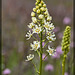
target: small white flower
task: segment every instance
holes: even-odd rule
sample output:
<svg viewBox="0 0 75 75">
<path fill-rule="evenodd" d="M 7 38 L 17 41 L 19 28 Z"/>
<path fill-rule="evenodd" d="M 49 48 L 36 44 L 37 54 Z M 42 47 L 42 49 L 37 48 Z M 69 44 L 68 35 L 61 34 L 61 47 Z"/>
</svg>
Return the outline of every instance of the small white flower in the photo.
<svg viewBox="0 0 75 75">
<path fill-rule="evenodd" d="M 36 27 L 32 29 L 33 31 L 33 33 L 37 33 L 38 34 L 42 31 L 40 26 L 39 28 L 37 25 L 34 26 Z"/>
<path fill-rule="evenodd" d="M 31 38 L 32 34 L 30 30 L 29 31 L 28 33 L 27 31 L 26 37 L 28 37 L 27 40 L 29 40 Z"/>
<path fill-rule="evenodd" d="M 43 19 L 44 17 L 45 16 L 41 14 L 37 17 L 40 19 Z"/>
<path fill-rule="evenodd" d="M 35 50 L 35 51 L 40 48 L 40 42 L 38 41 L 34 41 L 32 45 L 32 43 L 29 45 L 33 48 L 31 49 L 29 50 Z"/>
<path fill-rule="evenodd" d="M 34 54 L 29 54 L 29 56 L 27 56 L 27 60 L 25 61 L 29 61 L 33 59 L 34 58 Z"/>
<path fill-rule="evenodd" d="M 33 28 L 35 25 L 33 22 L 28 25 L 29 28 Z"/>
<path fill-rule="evenodd" d="M 50 22 L 45 22 L 44 28 L 45 27 L 47 31 L 49 30 L 53 30 L 54 28 L 54 26 L 52 22 L 50 25 Z"/>
<path fill-rule="evenodd" d="M 48 55 L 53 55 L 55 51 L 54 49 L 50 48 L 50 46 L 48 46 L 48 50 L 45 50 L 50 54 Z"/>
<path fill-rule="evenodd" d="M 53 35 L 52 34 L 51 35 L 52 31 L 46 30 L 46 34 L 49 36 Z"/>
<path fill-rule="evenodd" d="M 53 30 L 55 28 L 52 22 L 50 25 L 50 30 Z"/>
<path fill-rule="evenodd" d="M 33 23 L 37 23 L 37 21 L 36 17 L 32 17 L 32 19 Z"/>
<path fill-rule="evenodd" d="M 49 30 L 50 26 L 49 22 L 45 22 L 44 28 L 45 26 L 46 30 Z"/>
<path fill-rule="evenodd" d="M 33 13 L 32 11 L 31 16 L 34 17 L 35 15 L 34 11 Z"/>
<path fill-rule="evenodd" d="M 57 40 L 56 39 L 55 34 L 52 35 L 51 33 L 51 35 L 46 37 L 49 41 L 50 42 Z"/>
</svg>

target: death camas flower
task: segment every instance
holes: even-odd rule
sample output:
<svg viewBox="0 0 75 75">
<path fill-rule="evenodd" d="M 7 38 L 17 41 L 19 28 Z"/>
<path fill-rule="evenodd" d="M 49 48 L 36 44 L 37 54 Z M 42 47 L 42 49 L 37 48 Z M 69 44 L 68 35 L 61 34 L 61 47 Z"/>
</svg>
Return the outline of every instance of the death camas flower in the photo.
<svg viewBox="0 0 75 75">
<path fill-rule="evenodd" d="M 50 55 L 54 55 L 54 51 L 56 50 L 53 49 L 49 47 L 51 46 L 48 46 L 48 50 L 46 50 L 49 54 Z"/>
<path fill-rule="evenodd" d="M 33 50 L 37 52 L 38 52 L 39 55 L 40 50 L 39 52 L 40 49 L 38 48 L 41 48 L 41 42 L 40 41 L 44 42 L 46 45 L 46 42 L 52 43 L 51 42 L 55 41 L 56 38 L 54 32 L 53 33 L 54 28 L 55 28 L 53 23 L 51 22 L 52 18 L 52 17 L 49 13 L 45 3 L 43 0 L 36 0 L 35 7 L 34 7 L 32 12 L 31 13 L 31 18 L 32 22 L 30 23 L 29 23 L 28 27 L 31 31 L 32 29 L 32 32 L 28 31 L 30 32 L 27 32 L 26 36 L 28 41 L 31 37 L 36 41 L 33 41 L 33 43 L 30 43 L 31 49 L 29 50 Z M 55 51 L 55 49 L 51 48 L 49 47 L 51 46 L 48 46 L 48 50 L 45 51 L 49 53 L 49 55 L 53 55 Z M 32 35 L 38 35 L 40 39 L 41 34 L 41 32 L 43 37 L 45 34 L 45 38 L 44 36 L 43 38 L 39 40 L 35 37 Z M 48 41 L 43 41 L 43 40 L 47 40 Z M 43 47 L 44 49 L 45 44 Z"/>
<path fill-rule="evenodd" d="M 31 38 L 32 34 L 30 30 L 29 31 L 28 33 L 27 31 L 26 37 L 28 37 L 27 40 L 29 40 Z"/>
<path fill-rule="evenodd" d="M 40 42 L 36 41 L 34 41 L 32 45 L 32 42 L 30 46 L 32 47 L 31 51 L 32 50 L 36 51 L 39 47 L 40 49 Z"/>
<path fill-rule="evenodd" d="M 33 59 L 34 57 L 34 55 L 33 54 L 29 54 L 29 56 L 27 56 L 27 60 L 25 61 L 29 61 Z"/>
</svg>

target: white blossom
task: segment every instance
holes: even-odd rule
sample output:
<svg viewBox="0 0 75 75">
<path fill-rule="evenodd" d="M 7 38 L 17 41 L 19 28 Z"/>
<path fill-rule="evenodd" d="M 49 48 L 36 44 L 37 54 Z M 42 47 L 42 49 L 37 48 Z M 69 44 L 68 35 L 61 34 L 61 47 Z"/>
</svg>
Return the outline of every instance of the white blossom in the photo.
<svg viewBox="0 0 75 75">
<path fill-rule="evenodd" d="M 34 58 L 34 54 L 29 54 L 29 56 L 27 56 L 27 60 L 25 61 L 29 61 L 33 59 Z"/>
<path fill-rule="evenodd" d="M 31 28 L 32 28 L 36 25 L 32 22 L 30 23 L 29 23 L 28 27 Z"/>
<path fill-rule="evenodd" d="M 33 23 L 37 23 L 37 21 L 36 17 L 32 17 L 32 21 Z"/>
<path fill-rule="evenodd" d="M 29 31 L 28 33 L 27 31 L 26 37 L 28 37 L 27 40 L 29 40 L 31 38 L 32 34 L 30 30 Z"/>
<path fill-rule="evenodd" d="M 45 22 L 44 28 L 45 26 L 46 30 L 49 30 L 50 28 L 50 23 L 49 22 Z"/>
<path fill-rule="evenodd" d="M 29 45 L 33 48 L 29 50 L 34 50 L 35 51 L 39 49 L 40 47 L 40 42 L 38 41 L 33 41 L 33 45 L 32 43 Z"/>
<path fill-rule="evenodd" d="M 53 55 L 55 51 L 54 49 L 50 48 L 50 46 L 48 46 L 48 50 L 45 50 L 50 54 L 48 55 Z"/>
<path fill-rule="evenodd" d="M 46 38 L 50 41 L 48 42 L 51 42 L 56 40 L 55 34 L 50 34 L 48 37 L 48 34 Z"/>
<path fill-rule="evenodd" d="M 45 22 L 44 26 L 48 32 L 48 30 L 53 30 L 54 28 L 54 26 L 52 22 L 50 25 L 50 22 Z"/>
<path fill-rule="evenodd" d="M 38 34 L 42 31 L 40 26 L 39 28 L 37 25 L 34 26 L 36 27 L 32 29 L 33 31 L 33 33 L 37 33 Z"/>
</svg>

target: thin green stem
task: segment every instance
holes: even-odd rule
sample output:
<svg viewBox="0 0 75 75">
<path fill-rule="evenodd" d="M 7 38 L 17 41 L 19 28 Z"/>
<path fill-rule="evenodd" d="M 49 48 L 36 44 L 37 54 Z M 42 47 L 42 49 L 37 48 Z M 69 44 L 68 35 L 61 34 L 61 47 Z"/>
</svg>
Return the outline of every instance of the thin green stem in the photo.
<svg viewBox="0 0 75 75">
<path fill-rule="evenodd" d="M 39 74 L 39 72 L 36 67 L 36 66 L 32 61 L 32 65 L 33 64 L 35 69 L 38 74 Z"/>
<path fill-rule="evenodd" d="M 62 75 L 64 75 L 65 71 L 65 65 L 66 55 L 64 55 L 62 65 Z"/>
<path fill-rule="evenodd" d="M 39 75 L 42 75 L 42 52 L 43 54 L 42 45 L 42 31 L 40 35 L 41 36 L 40 39 L 40 64 L 39 73 L 40 71 Z"/>
<path fill-rule="evenodd" d="M 37 40 L 33 35 L 32 37 L 36 40 Z"/>
<path fill-rule="evenodd" d="M 43 47 L 44 48 L 49 42 L 48 40 Z"/>
</svg>

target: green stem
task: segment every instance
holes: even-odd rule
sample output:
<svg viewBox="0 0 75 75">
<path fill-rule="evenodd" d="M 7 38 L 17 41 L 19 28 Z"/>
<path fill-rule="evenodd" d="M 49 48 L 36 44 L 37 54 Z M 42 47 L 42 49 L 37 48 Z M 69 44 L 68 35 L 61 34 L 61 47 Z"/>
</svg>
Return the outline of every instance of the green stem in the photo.
<svg viewBox="0 0 75 75">
<path fill-rule="evenodd" d="M 40 64 L 39 73 L 40 71 L 39 75 L 42 75 L 42 51 L 43 53 L 42 48 L 42 31 L 41 33 L 40 36 L 41 34 L 40 39 Z"/>
<path fill-rule="evenodd" d="M 32 37 L 36 40 L 37 40 L 33 35 Z"/>
<path fill-rule="evenodd" d="M 62 65 L 62 75 L 64 75 L 65 71 L 65 65 L 66 55 L 64 55 Z"/>
<path fill-rule="evenodd" d="M 39 72 L 36 67 L 36 66 L 32 61 L 32 65 L 33 64 L 35 69 L 38 74 L 39 74 Z"/>
<path fill-rule="evenodd" d="M 49 42 L 48 40 L 43 47 L 44 48 Z"/>
</svg>

